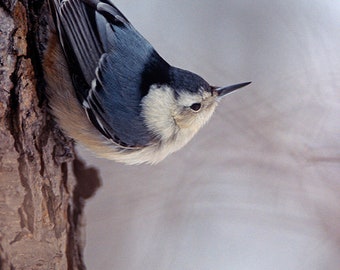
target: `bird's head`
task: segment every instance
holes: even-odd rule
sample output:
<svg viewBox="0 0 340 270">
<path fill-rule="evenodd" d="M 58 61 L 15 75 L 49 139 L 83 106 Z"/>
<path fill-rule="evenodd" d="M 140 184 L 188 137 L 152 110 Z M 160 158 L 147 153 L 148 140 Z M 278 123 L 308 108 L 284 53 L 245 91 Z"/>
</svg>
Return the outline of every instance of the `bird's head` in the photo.
<svg viewBox="0 0 340 270">
<path fill-rule="evenodd" d="M 149 91 L 142 101 L 142 114 L 145 122 L 149 130 L 163 143 L 173 143 L 175 151 L 185 145 L 211 117 L 220 99 L 233 91 L 249 84 L 250 82 L 224 87 L 215 87 L 210 85 L 201 77 L 191 72 L 184 70 L 172 67 L 169 73 L 169 82 L 164 84 L 155 84 L 151 86 Z"/>
</svg>

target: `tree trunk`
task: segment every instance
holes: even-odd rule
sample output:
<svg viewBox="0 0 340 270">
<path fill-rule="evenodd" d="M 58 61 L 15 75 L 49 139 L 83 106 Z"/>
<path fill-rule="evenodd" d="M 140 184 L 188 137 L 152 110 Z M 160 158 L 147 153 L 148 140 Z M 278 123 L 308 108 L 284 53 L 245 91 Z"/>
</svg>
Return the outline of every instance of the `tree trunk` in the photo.
<svg viewBox="0 0 340 270">
<path fill-rule="evenodd" d="M 0 185 L 0 269 L 85 269 L 82 260 L 82 237 L 79 224 L 82 218 L 82 213 L 84 192 L 77 182 L 77 176 L 84 177 L 80 171 L 85 166 L 78 160 L 74 163 L 74 152 L 72 142 L 59 131 L 53 120 L 49 115 L 43 90 L 43 74 L 41 66 L 42 49 L 46 43 L 47 31 L 47 17 L 48 11 L 46 3 L 40 0 L 25 0 L 21 1 L 11 0 L 0 0 Z M 78 168 L 74 174 L 74 165 Z M 84 196 L 89 196 L 88 190 Z"/>
</svg>

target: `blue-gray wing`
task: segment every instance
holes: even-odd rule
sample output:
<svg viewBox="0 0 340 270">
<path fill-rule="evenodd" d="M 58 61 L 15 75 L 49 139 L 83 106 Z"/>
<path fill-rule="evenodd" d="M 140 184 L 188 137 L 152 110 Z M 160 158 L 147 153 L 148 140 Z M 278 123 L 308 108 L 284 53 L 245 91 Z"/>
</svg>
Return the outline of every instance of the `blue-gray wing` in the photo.
<svg viewBox="0 0 340 270">
<path fill-rule="evenodd" d="M 165 82 L 168 78 L 169 65 L 158 55 L 152 47 L 134 28 L 125 17 L 113 4 L 110 0 L 67 0 L 61 1 L 53 0 L 54 15 L 62 46 L 67 59 L 73 83 L 78 99 L 84 107 L 92 123 L 108 138 L 122 145 L 131 147 L 147 145 L 154 137 L 148 130 L 140 114 L 141 112 L 140 101 L 147 92 L 151 84 Z"/>
</svg>

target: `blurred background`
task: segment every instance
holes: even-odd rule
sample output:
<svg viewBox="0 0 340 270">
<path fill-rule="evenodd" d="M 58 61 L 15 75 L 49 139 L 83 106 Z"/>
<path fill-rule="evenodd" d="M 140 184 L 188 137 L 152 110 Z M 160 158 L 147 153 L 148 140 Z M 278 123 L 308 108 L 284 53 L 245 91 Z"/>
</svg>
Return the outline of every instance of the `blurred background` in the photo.
<svg viewBox="0 0 340 270">
<path fill-rule="evenodd" d="M 195 0 L 147 0 L 114 0 L 116 5 L 169 63 L 198 73 L 213 85 L 226 85 L 252 80 L 251 85 L 227 97 L 220 104 L 212 119 L 187 146 L 158 165 L 128 166 L 97 158 L 80 147 L 79 154 L 88 166 L 97 168 L 100 178 L 100 186 L 94 195 L 86 201 L 84 221 L 86 232 L 85 263 L 88 269 L 150 270 L 291 269 L 295 270 L 340 269 L 340 31 L 340 2 L 333 0 Z"/>
</svg>

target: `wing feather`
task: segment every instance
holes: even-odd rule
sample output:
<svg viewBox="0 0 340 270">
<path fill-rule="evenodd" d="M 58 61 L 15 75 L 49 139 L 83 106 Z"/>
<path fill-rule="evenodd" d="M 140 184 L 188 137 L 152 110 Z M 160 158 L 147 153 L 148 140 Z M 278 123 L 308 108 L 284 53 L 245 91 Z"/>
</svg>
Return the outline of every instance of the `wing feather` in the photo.
<svg viewBox="0 0 340 270">
<path fill-rule="evenodd" d="M 160 57 L 147 40 L 142 37 L 133 27 L 125 17 L 114 5 L 111 0 L 67 0 L 61 1 L 53 0 L 55 13 L 54 15 L 63 49 L 68 62 L 74 87 L 80 102 L 84 107 L 90 120 L 104 136 L 123 146 L 136 147 L 147 145 L 154 137 L 147 128 L 141 116 L 141 109 L 140 104 L 141 100 L 148 90 L 151 84 L 166 80 L 168 70 L 170 66 Z M 144 79 L 146 72 L 148 81 Z"/>
</svg>

